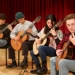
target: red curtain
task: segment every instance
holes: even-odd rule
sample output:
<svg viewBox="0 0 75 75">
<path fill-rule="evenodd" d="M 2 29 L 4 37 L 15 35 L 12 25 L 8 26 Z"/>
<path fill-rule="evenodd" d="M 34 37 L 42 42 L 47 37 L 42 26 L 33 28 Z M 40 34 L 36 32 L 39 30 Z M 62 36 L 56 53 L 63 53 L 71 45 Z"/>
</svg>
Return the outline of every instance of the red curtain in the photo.
<svg viewBox="0 0 75 75">
<path fill-rule="evenodd" d="M 45 23 L 45 19 L 48 14 L 54 14 L 56 17 L 58 22 L 61 18 L 62 20 L 66 15 L 71 13 L 75 13 L 74 6 L 75 8 L 75 0 L 0 0 L 0 13 L 5 13 L 7 16 L 7 22 L 10 23 L 15 19 L 15 13 L 19 11 L 23 12 L 25 14 L 25 18 L 28 20 L 32 21 L 38 16 L 42 16 L 42 17 L 41 21 L 36 24 L 35 24 L 37 28 L 38 29 L 42 29 L 40 28 L 44 27 Z M 61 28 L 64 33 L 68 30 L 67 29 L 64 24 Z"/>
</svg>

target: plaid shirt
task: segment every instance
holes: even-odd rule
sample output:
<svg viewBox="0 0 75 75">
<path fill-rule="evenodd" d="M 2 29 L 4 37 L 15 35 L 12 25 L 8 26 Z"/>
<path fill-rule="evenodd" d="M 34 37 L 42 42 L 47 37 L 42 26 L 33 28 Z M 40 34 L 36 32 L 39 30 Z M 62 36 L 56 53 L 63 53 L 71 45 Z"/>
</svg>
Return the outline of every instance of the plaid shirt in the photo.
<svg viewBox="0 0 75 75">
<path fill-rule="evenodd" d="M 68 33 L 66 34 L 65 34 L 62 40 L 63 41 L 58 42 L 60 43 L 58 44 L 56 49 L 59 50 L 57 49 L 62 49 L 63 46 L 65 42 L 68 42 L 69 38 L 69 36 L 72 34 Z M 68 49 L 70 45 L 71 47 L 72 45 L 73 51 L 73 57 L 71 58 L 75 59 L 75 45 L 73 45 L 70 41 L 70 43 L 68 47 Z"/>
</svg>

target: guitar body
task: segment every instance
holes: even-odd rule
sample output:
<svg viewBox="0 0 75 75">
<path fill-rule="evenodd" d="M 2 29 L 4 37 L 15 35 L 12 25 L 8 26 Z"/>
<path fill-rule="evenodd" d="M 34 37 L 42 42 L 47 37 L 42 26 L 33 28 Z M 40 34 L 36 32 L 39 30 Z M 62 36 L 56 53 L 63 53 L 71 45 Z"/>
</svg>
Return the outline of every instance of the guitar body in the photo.
<svg viewBox="0 0 75 75">
<path fill-rule="evenodd" d="M 14 39 L 11 39 L 11 46 L 12 46 L 14 50 L 20 50 L 22 45 L 22 41 L 23 42 L 26 40 L 28 40 L 28 35 L 27 34 L 25 35 L 21 38 L 20 39 L 19 41 L 15 41 Z M 20 37 L 23 33 L 25 31 L 20 31 L 17 36 Z"/>
<path fill-rule="evenodd" d="M 64 58 L 71 59 L 72 59 L 73 53 L 73 48 L 71 48 L 73 47 L 67 48 L 59 59 L 59 57 L 56 57 L 56 69 L 58 72 L 59 68 L 58 64 L 61 59 L 66 59 Z M 63 49 L 66 45 L 66 43 L 65 43 L 62 49 L 63 51 Z"/>
<path fill-rule="evenodd" d="M 45 45 L 47 41 L 47 39 L 44 39 L 41 44 L 37 44 L 35 41 L 33 44 L 33 51 L 36 56 L 39 52 L 38 51 L 38 47 L 42 45 Z M 40 37 L 41 40 L 44 36 L 45 38 L 45 34 L 44 34 Z"/>
<path fill-rule="evenodd" d="M 3 33 L 0 33 L 0 38 L 3 38 Z"/>
</svg>

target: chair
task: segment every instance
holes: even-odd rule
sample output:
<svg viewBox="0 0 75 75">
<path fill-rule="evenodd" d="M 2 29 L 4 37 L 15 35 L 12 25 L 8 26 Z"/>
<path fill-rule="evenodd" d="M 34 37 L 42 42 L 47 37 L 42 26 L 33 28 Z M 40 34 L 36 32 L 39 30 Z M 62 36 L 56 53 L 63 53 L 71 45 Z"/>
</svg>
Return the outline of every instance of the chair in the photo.
<svg viewBox="0 0 75 75">
<path fill-rule="evenodd" d="M 18 67 L 20 63 L 20 49 L 18 52 Z M 33 68 L 33 58 L 32 60 L 32 70 Z"/>
<path fill-rule="evenodd" d="M 5 55 L 6 65 L 6 69 L 7 67 L 7 50 L 10 44 L 5 45 L 7 46 L 1 47 L 0 48 L 1 49 L 5 49 Z"/>
<path fill-rule="evenodd" d="M 7 53 L 8 47 L 11 45 L 9 44 L 5 45 L 7 46 L 1 47 L 0 48 L 1 49 L 5 49 L 5 57 L 6 67 L 7 69 Z M 19 65 L 20 55 L 20 51 L 18 51 L 18 67 Z"/>
</svg>

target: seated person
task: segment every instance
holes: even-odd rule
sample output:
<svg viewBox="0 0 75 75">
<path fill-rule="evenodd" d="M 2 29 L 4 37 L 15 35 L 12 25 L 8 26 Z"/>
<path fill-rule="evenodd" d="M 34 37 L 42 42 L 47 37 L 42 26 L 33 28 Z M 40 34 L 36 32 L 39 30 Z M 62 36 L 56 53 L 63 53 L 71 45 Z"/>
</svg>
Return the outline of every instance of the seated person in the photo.
<svg viewBox="0 0 75 75">
<path fill-rule="evenodd" d="M 57 57 L 54 57 L 50 58 L 50 65 L 51 75 L 68 75 L 69 70 L 70 71 L 75 72 L 75 14 L 71 14 L 67 15 L 64 19 L 64 20 L 66 24 L 67 29 L 68 27 L 69 32 L 70 33 L 68 33 L 63 37 L 62 41 L 60 41 L 57 47 L 56 53 L 57 55 Z M 61 60 L 62 55 L 63 56 L 65 52 L 66 51 L 62 50 L 62 48 L 65 42 L 69 42 L 69 45 L 67 46 L 71 46 L 73 48 L 73 52 L 72 55 L 73 53 L 72 59 L 68 59 L 62 58 Z M 55 69 L 57 68 L 56 65 L 57 67 L 56 63 L 57 61 L 55 60 L 60 59 L 58 62 L 58 65 L 59 69 Z M 59 71 L 58 73 L 56 72 Z M 63 53 L 63 51 L 64 51 L 64 52 Z"/>
<path fill-rule="evenodd" d="M 38 33 L 39 38 L 40 37 L 44 34 L 48 34 L 46 33 L 50 32 L 50 35 L 46 38 L 48 38 L 48 44 L 46 45 L 40 45 L 38 48 L 38 50 L 39 54 L 35 55 L 33 51 L 33 49 L 30 53 L 33 59 L 35 64 L 36 64 L 36 69 L 35 70 L 31 70 L 31 73 L 36 73 L 40 74 L 43 73 L 47 73 L 47 62 L 46 57 L 49 56 L 51 57 L 56 56 L 56 46 L 61 39 L 62 41 L 63 36 L 62 31 L 57 27 L 54 29 L 51 28 L 56 24 L 56 18 L 53 14 L 49 14 L 46 18 L 46 24 L 44 28 Z M 36 37 L 35 42 L 38 44 L 42 43 L 41 42 L 41 40 L 37 38 Z M 42 61 L 42 68 L 40 62 L 38 58 L 39 55 Z"/>
<path fill-rule="evenodd" d="M 27 29 L 27 32 L 31 34 L 36 35 L 38 32 L 35 26 L 33 25 L 31 29 L 28 27 L 33 23 L 25 19 L 25 15 L 21 12 L 17 12 L 15 16 L 16 19 L 19 23 L 15 26 L 10 35 L 11 39 L 15 39 L 13 40 L 18 41 L 20 40 L 20 36 L 17 36 L 17 34 L 21 31 L 26 31 Z M 26 41 L 22 42 L 22 54 L 24 57 L 23 61 L 20 63 L 20 66 L 28 66 L 28 59 L 27 58 L 29 49 L 30 50 L 32 50 L 33 43 L 34 41 L 34 37 L 33 37 L 29 35 L 29 40 L 24 40 Z M 8 50 L 9 54 L 9 59 L 13 60 L 11 61 L 13 62 L 6 67 L 9 68 L 10 68 L 18 66 L 17 65 L 15 58 L 15 53 L 16 49 L 15 51 L 11 45 Z"/>
<path fill-rule="evenodd" d="M 10 41 L 10 31 L 12 31 L 12 29 L 11 24 L 9 27 L 8 24 L 6 22 L 6 15 L 2 13 L 0 13 L 0 43 L 0 47 L 3 47 L 7 45 Z M 5 28 L 6 27 L 8 28 L 4 31 L 1 31 L 1 30 Z"/>
</svg>

